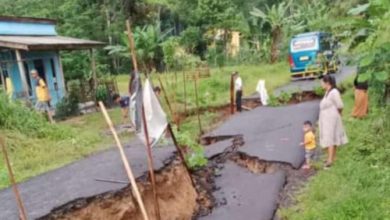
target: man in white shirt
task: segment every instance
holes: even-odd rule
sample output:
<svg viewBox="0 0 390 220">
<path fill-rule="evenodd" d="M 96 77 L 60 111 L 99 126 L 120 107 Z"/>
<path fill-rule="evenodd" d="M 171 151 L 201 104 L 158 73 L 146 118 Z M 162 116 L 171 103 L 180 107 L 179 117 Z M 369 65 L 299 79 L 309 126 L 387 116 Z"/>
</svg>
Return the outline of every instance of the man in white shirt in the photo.
<svg viewBox="0 0 390 220">
<path fill-rule="evenodd" d="M 234 72 L 233 73 L 234 82 L 234 86 L 236 101 L 236 110 L 239 112 L 243 111 L 242 110 L 242 80 L 237 71 L 236 71 Z"/>
</svg>

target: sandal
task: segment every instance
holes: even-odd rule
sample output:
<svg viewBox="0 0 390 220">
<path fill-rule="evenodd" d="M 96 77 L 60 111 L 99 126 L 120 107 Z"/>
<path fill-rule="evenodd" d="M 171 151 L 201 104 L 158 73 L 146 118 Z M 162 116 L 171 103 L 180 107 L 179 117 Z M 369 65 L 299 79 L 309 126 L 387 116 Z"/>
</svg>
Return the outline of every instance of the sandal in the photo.
<svg viewBox="0 0 390 220">
<path fill-rule="evenodd" d="M 326 162 L 324 166 L 325 171 L 326 170 L 330 169 L 330 168 L 332 165 L 332 163 Z"/>
</svg>

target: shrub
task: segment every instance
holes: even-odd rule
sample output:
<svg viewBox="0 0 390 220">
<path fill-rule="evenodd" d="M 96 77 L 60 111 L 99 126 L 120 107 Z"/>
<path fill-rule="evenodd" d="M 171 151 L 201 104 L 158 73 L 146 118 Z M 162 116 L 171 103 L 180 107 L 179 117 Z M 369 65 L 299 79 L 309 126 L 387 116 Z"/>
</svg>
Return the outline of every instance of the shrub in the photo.
<svg viewBox="0 0 390 220">
<path fill-rule="evenodd" d="M 65 97 L 56 105 L 56 112 L 55 117 L 58 119 L 62 120 L 70 116 L 78 115 L 79 113 L 78 102 L 77 98 L 69 96 Z"/>
<path fill-rule="evenodd" d="M 101 101 L 105 103 L 106 105 L 109 98 L 109 91 L 108 93 L 107 89 L 105 85 L 99 85 L 96 89 L 96 99 L 98 102 Z"/>
<path fill-rule="evenodd" d="M 292 98 L 292 94 L 287 92 L 285 92 L 283 91 L 279 96 L 278 98 L 281 103 L 283 104 L 287 104 Z"/>
<path fill-rule="evenodd" d="M 204 148 L 194 140 L 192 139 L 190 134 L 187 132 L 177 132 L 176 135 L 178 141 L 181 146 L 188 147 L 190 152 L 189 153 L 186 157 L 187 162 L 190 167 L 194 169 L 200 167 L 205 166 L 208 162 L 206 157 L 205 156 L 204 152 Z"/>
<path fill-rule="evenodd" d="M 61 127 L 57 125 L 50 124 L 43 115 L 38 113 L 31 109 L 24 106 L 21 102 L 17 101 L 10 101 L 8 97 L 4 94 L 0 92 L 0 128 L 12 130 L 16 130 L 22 133 L 27 134 L 30 136 L 40 138 L 46 137 L 50 139 L 58 140 L 69 135 L 70 130 Z"/>
</svg>

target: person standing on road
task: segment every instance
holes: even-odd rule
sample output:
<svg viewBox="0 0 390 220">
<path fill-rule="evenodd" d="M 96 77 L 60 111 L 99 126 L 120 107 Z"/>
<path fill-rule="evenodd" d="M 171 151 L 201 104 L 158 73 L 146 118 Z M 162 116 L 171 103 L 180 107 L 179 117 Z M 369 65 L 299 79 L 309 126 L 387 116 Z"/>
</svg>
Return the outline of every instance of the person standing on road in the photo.
<svg viewBox="0 0 390 220">
<path fill-rule="evenodd" d="M 320 144 L 323 148 L 327 148 L 328 154 L 327 160 L 325 164 L 325 168 L 329 168 L 333 163 L 335 159 L 337 147 L 346 144 L 348 141 L 343 125 L 341 116 L 343 108 L 343 104 L 340 93 L 336 87 L 336 82 L 334 78 L 330 75 L 325 75 L 322 79 L 322 87 L 326 92 L 320 104 L 319 124 L 320 138 Z"/>
<path fill-rule="evenodd" d="M 234 87 L 236 100 L 236 110 L 239 112 L 243 111 L 242 110 L 242 89 L 243 85 L 242 84 L 242 80 L 237 71 L 235 71 L 234 73 L 233 71 Z"/>
<path fill-rule="evenodd" d="M 355 100 L 354 107 L 352 112 L 352 116 L 356 118 L 362 118 L 366 116 L 368 112 L 368 103 L 369 105 L 368 96 L 368 91 L 367 93 L 368 87 L 368 82 L 359 80 L 359 76 L 360 74 L 358 73 L 354 81 L 355 93 Z"/>
<path fill-rule="evenodd" d="M 50 122 L 53 122 L 52 116 L 50 110 L 50 95 L 45 81 L 39 76 L 38 71 L 34 69 L 35 70 L 31 70 L 31 75 L 32 77 L 35 81 L 35 89 L 37 101 L 36 102 L 35 109 L 39 112 L 43 113 L 47 113 Z"/>
</svg>

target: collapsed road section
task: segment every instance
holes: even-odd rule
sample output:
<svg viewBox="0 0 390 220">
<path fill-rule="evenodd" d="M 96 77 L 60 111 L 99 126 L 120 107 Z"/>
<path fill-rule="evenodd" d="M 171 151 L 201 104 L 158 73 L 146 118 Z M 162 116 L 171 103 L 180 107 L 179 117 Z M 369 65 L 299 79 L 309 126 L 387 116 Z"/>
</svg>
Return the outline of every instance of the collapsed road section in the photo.
<svg viewBox="0 0 390 220">
<path fill-rule="evenodd" d="M 210 160 L 207 167 L 193 172 L 197 188 L 193 187 L 180 164 L 173 159 L 175 148 L 168 146 L 154 149 L 157 173 L 158 197 L 163 220 L 180 219 L 192 219 L 235 220 L 243 217 L 249 220 L 272 219 L 279 204 L 279 195 L 289 178 L 288 169 L 299 168 L 304 159 L 304 151 L 299 145 L 302 135 L 301 127 L 304 120 L 316 121 L 318 112 L 318 102 L 314 101 L 283 107 L 263 107 L 232 116 L 215 130 L 204 136 L 210 139 L 217 138 L 218 142 L 206 146 L 206 155 Z M 89 157 L 70 165 L 37 177 L 20 185 L 21 190 L 31 219 L 105 219 L 141 219 L 140 212 L 131 194 L 131 190 L 124 178 L 125 174 L 116 151 L 110 150 Z M 143 175 L 147 169 L 143 144 L 135 142 L 125 150 L 132 163 L 148 212 L 153 217 L 152 192 L 147 175 Z M 11 191 L 8 189 L 0 192 L 1 205 L 0 210 L 0 219 L 17 219 L 17 210 L 12 198 Z M 102 182 L 96 180 L 107 180 Z"/>
<path fill-rule="evenodd" d="M 222 166 L 220 173 L 215 179 L 217 190 L 212 193 L 216 200 L 214 208 L 210 214 L 200 219 L 227 220 L 243 219 L 254 220 L 266 220 L 274 218 L 283 189 L 289 181 L 294 179 L 293 170 L 299 168 L 304 160 L 304 149 L 299 146 L 302 136 L 302 123 L 307 120 L 316 121 L 318 117 L 318 100 L 294 105 L 274 108 L 270 107 L 257 108 L 249 112 L 245 112 L 232 117 L 215 130 L 203 136 L 208 140 L 231 136 L 243 138 L 243 144 L 236 152 L 230 156 L 228 162 Z M 209 157 L 217 157 L 219 152 L 229 145 L 229 140 L 223 140 L 207 146 L 206 153 Z"/>
<path fill-rule="evenodd" d="M 31 179 L 20 184 L 21 195 L 23 199 L 30 219 L 35 219 L 47 214 L 54 208 L 62 205 L 79 198 L 89 197 L 95 195 L 105 192 L 118 190 L 127 185 L 126 174 L 121 161 L 119 153 L 116 149 L 111 149 L 90 156 L 74 163 Z M 145 146 L 136 138 L 130 144 L 126 146 L 125 152 L 131 163 L 135 176 L 140 176 L 147 171 L 146 154 Z M 9 220 L 18 219 L 18 210 L 10 187 L 4 190 L 0 191 L 0 199 L 1 203 L 0 210 L 0 219 Z M 160 169 L 165 166 L 167 162 L 174 155 L 175 147 L 171 146 L 155 147 L 154 154 L 155 169 Z M 123 183 L 114 183 L 111 181 L 118 182 L 125 182 Z"/>
</svg>

